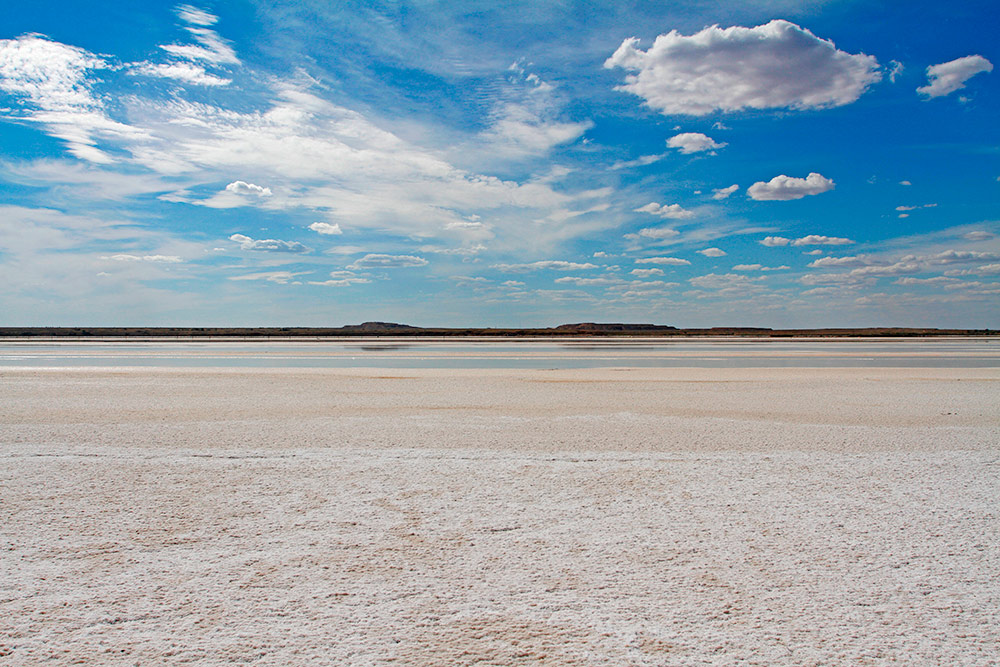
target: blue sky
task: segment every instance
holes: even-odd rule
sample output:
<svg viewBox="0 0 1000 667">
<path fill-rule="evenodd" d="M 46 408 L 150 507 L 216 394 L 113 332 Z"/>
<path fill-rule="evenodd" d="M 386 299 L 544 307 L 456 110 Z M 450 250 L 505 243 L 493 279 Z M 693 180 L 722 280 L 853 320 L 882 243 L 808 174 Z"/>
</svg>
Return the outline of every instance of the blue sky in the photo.
<svg viewBox="0 0 1000 667">
<path fill-rule="evenodd" d="M 747 1 L 741 2 L 259 2 L 182 3 L 20 2 L 5 10 L 0 45 L 0 325 L 215 325 L 333 326 L 371 320 L 454 326 L 540 326 L 579 321 L 627 321 L 692 326 L 921 326 L 1000 327 L 1000 92 L 996 38 L 1000 9 L 996 2 Z"/>
</svg>

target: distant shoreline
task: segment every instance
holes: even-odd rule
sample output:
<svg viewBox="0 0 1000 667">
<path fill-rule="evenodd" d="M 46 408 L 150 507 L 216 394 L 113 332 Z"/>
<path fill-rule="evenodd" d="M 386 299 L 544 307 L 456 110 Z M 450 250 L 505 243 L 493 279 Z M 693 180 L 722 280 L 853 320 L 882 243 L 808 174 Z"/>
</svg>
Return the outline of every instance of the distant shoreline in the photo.
<svg viewBox="0 0 1000 667">
<path fill-rule="evenodd" d="M 1000 329 L 952 329 L 885 327 L 851 328 L 783 329 L 748 327 L 678 328 L 670 326 L 645 324 L 593 323 L 568 324 L 547 328 L 460 328 L 416 327 L 394 323 L 368 322 L 363 324 L 332 328 L 304 327 L 0 327 L 0 339 L 13 340 L 52 339 L 236 339 L 245 340 L 355 338 L 463 338 L 516 339 L 539 338 L 696 338 L 715 337 L 738 338 L 920 338 L 955 336 L 1000 337 Z"/>
</svg>

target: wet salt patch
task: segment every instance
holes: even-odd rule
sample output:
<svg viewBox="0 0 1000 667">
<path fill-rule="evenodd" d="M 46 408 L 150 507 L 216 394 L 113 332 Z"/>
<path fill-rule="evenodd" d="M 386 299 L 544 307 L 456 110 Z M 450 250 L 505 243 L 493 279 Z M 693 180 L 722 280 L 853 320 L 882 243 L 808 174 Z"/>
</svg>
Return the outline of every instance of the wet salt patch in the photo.
<svg viewBox="0 0 1000 667">
<path fill-rule="evenodd" d="M 12 623 L 6 658 L 27 664 L 51 658 L 58 664 L 80 658 L 112 665 L 163 661 L 349 664 L 624 664 L 792 664 L 836 662 L 990 664 L 998 640 L 1000 593 L 993 577 L 1000 564 L 995 502 L 1000 486 L 995 452 L 963 452 L 838 454 L 826 452 L 527 453 L 473 450 L 268 450 L 211 452 L 98 448 L 56 457 L 26 456 L 27 445 L 6 451 L 3 478 L 6 518 L 2 610 Z"/>
</svg>

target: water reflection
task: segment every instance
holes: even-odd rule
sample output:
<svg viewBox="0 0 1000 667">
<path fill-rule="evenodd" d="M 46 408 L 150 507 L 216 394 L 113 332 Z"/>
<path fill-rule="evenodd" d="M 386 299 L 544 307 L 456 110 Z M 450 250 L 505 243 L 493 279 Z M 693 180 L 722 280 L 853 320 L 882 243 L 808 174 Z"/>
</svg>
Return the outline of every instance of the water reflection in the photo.
<svg viewBox="0 0 1000 667">
<path fill-rule="evenodd" d="M 39 367 L 97 367 L 101 366 L 327 368 L 537 368 L 654 367 L 757 368 L 784 367 L 1000 367 L 1000 339 L 955 339 L 927 340 L 764 340 L 550 341 L 404 341 L 392 340 L 252 341 L 170 341 L 0 342 L 0 366 Z"/>
</svg>

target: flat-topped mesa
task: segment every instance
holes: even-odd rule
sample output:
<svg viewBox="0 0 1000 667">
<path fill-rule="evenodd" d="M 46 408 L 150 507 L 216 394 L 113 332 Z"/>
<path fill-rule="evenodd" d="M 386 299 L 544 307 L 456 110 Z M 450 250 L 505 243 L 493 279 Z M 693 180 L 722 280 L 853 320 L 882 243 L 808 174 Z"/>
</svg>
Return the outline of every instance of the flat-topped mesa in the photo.
<svg viewBox="0 0 1000 667">
<path fill-rule="evenodd" d="M 660 331 L 677 331 L 676 327 L 664 325 L 620 323 L 575 323 L 573 324 L 564 324 L 553 328 L 553 331 L 560 332 L 598 333 L 605 332 L 637 332 Z"/>
<path fill-rule="evenodd" d="M 343 332 L 372 333 L 386 333 L 413 332 L 419 330 L 420 328 L 404 324 L 386 322 L 370 321 L 357 325 L 347 325 L 341 328 Z"/>
</svg>

